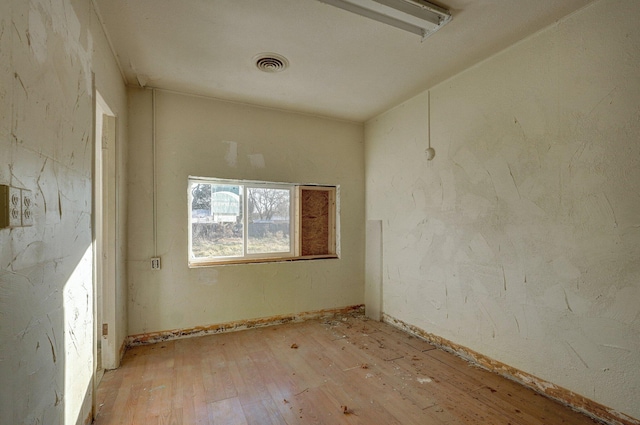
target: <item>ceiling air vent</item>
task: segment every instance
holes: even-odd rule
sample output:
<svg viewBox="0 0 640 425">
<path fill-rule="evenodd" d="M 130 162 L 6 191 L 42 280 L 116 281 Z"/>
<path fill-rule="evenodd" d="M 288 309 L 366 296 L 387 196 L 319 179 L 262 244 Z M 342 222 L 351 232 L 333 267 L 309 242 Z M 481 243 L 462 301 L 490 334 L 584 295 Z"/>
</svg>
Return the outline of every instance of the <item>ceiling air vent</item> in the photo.
<svg viewBox="0 0 640 425">
<path fill-rule="evenodd" d="M 264 72 L 273 73 L 280 72 L 284 70 L 288 67 L 289 63 L 287 59 L 280 55 L 273 53 L 264 53 L 255 57 L 255 61 L 256 67 L 260 70 Z"/>
</svg>

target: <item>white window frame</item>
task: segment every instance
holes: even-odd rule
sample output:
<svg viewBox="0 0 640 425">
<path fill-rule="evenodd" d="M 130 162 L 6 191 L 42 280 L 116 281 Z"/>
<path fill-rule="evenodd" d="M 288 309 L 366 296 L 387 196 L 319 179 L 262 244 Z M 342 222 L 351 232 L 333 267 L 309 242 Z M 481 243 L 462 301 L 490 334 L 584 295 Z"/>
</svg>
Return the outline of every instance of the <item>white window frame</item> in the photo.
<svg viewBox="0 0 640 425">
<path fill-rule="evenodd" d="M 299 260 L 330 258 L 338 258 L 336 240 L 338 229 L 336 225 L 337 206 L 335 199 L 338 188 L 337 186 L 321 186 L 286 183 L 212 178 L 189 176 L 187 185 L 188 245 L 188 267 L 198 267 L 228 264 Z M 243 254 L 238 256 L 225 256 L 196 258 L 193 254 L 193 241 L 192 237 L 193 227 L 192 205 L 193 201 L 192 184 L 207 184 L 227 186 L 242 186 L 242 201 L 243 247 Z M 289 252 L 253 253 L 248 253 L 249 229 L 249 212 L 248 191 L 252 188 L 261 188 L 283 190 L 289 190 Z M 299 194 L 301 188 L 332 191 L 334 204 L 329 207 L 333 209 L 330 214 L 333 227 L 330 231 L 329 240 L 333 245 L 327 254 L 300 256 L 300 225 L 301 221 L 299 212 L 300 204 Z"/>
</svg>

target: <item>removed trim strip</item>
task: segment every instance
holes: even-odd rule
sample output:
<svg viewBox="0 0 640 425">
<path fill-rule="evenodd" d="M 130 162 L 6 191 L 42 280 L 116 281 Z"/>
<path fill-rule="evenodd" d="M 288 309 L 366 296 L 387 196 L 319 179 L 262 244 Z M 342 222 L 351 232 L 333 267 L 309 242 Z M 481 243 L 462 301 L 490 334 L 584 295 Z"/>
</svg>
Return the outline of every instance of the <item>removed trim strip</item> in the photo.
<svg viewBox="0 0 640 425">
<path fill-rule="evenodd" d="M 197 327 L 163 331 L 132 335 L 127 338 L 127 347 L 151 344 L 164 341 L 186 338 L 237 331 L 255 328 L 277 325 L 294 322 L 300 322 L 313 319 L 326 318 L 343 315 L 364 314 L 364 305 L 360 304 L 340 308 L 328 309 L 274 316 L 269 317 L 236 321 Z"/>
</svg>

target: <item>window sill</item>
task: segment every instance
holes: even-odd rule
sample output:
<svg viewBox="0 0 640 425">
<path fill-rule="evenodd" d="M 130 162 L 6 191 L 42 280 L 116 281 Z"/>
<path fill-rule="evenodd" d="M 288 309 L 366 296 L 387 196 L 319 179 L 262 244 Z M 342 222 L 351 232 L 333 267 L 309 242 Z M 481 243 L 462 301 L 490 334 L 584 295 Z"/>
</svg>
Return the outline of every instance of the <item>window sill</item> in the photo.
<svg viewBox="0 0 640 425">
<path fill-rule="evenodd" d="M 325 255 L 315 255 L 292 257 L 276 257 L 257 259 L 245 259 L 247 258 L 240 259 L 218 260 L 213 261 L 191 262 L 189 264 L 189 268 L 195 268 L 210 267 L 226 265 L 249 264 L 256 264 L 280 262 L 288 262 L 303 261 L 325 259 L 339 259 L 338 255 L 334 254 L 327 254 Z"/>
</svg>

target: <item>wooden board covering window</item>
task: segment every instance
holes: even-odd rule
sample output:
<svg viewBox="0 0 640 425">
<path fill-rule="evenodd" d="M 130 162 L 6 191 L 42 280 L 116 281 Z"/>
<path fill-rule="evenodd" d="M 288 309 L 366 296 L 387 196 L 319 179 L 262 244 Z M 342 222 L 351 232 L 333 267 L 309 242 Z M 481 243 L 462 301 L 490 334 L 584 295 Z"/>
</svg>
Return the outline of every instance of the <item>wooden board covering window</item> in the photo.
<svg viewBox="0 0 640 425">
<path fill-rule="evenodd" d="M 335 255 L 335 187 L 299 186 L 299 230 L 300 256 L 307 257 Z"/>
</svg>

